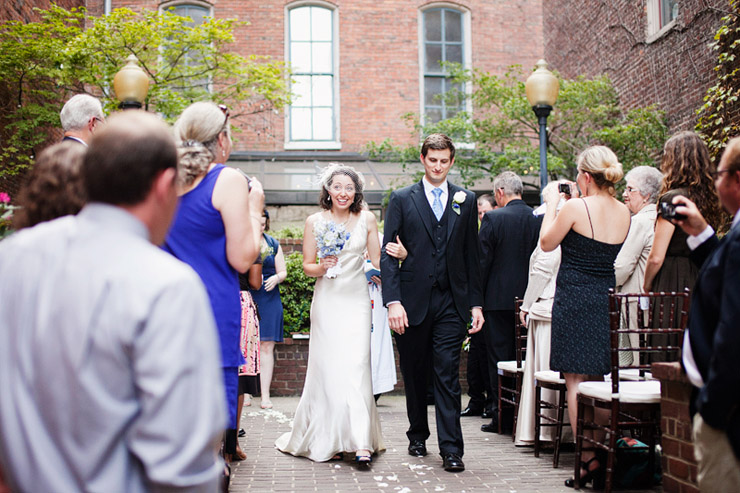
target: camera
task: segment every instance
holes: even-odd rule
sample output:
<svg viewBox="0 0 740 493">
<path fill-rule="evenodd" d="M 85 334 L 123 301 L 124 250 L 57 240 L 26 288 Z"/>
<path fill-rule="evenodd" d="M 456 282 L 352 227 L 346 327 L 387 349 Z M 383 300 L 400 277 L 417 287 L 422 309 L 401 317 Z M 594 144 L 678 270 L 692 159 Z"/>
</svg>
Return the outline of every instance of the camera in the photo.
<svg viewBox="0 0 740 493">
<path fill-rule="evenodd" d="M 659 213 L 664 219 L 669 220 L 686 220 L 686 215 L 682 214 L 676 212 L 676 205 L 670 203 L 664 202 L 659 203 Z"/>
<path fill-rule="evenodd" d="M 567 195 L 571 195 L 571 188 L 570 184 L 566 183 L 559 183 L 558 186 L 559 193 L 563 193 Z"/>
</svg>

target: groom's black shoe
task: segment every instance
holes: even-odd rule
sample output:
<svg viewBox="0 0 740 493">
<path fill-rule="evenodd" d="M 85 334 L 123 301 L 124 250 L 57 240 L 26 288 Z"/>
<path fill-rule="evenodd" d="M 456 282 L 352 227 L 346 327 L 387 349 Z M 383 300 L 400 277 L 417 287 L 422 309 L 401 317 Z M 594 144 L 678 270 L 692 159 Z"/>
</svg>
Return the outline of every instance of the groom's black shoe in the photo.
<svg viewBox="0 0 740 493">
<path fill-rule="evenodd" d="M 483 410 L 481 408 L 471 407 L 469 404 L 468 407 L 461 412 L 461 417 L 479 416 L 482 414 Z"/>
<path fill-rule="evenodd" d="M 481 431 L 485 432 L 494 433 L 498 433 L 498 420 L 496 415 L 494 415 L 490 423 L 482 425 L 481 427 Z"/>
<path fill-rule="evenodd" d="M 452 472 L 461 472 L 465 470 L 464 464 L 460 456 L 452 453 L 442 454 L 443 460 L 443 467 L 445 471 Z"/>
<path fill-rule="evenodd" d="M 424 440 L 411 440 L 408 447 L 408 451 L 409 455 L 417 457 L 423 457 L 427 455 L 427 451 Z"/>
</svg>

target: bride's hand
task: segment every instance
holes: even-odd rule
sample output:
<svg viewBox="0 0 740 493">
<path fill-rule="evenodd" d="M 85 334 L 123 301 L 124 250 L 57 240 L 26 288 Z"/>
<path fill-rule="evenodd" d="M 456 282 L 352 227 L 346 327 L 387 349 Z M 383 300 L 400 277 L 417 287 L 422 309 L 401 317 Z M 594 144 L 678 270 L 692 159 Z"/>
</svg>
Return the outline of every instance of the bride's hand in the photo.
<svg viewBox="0 0 740 493">
<path fill-rule="evenodd" d="M 386 253 L 392 257 L 402 261 L 407 257 L 408 253 L 401 241 L 399 236 L 396 237 L 396 242 L 388 242 L 385 247 Z"/>
<path fill-rule="evenodd" d="M 324 270 L 324 274 L 330 268 L 338 264 L 338 260 L 336 256 L 326 256 L 328 257 L 320 258 L 319 260 L 319 264 Z"/>
</svg>

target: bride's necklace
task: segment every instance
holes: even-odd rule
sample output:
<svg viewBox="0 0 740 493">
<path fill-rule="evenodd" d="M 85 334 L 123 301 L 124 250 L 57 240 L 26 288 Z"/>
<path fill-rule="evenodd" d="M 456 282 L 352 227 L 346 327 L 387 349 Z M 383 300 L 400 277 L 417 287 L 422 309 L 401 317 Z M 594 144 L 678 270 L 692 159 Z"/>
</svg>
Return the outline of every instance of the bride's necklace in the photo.
<svg viewBox="0 0 740 493">
<path fill-rule="evenodd" d="M 330 212 L 330 217 L 333 222 L 338 225 L 340 225 L 346 227 L 352 217 L 351 214 L 348 214 L 348 216 L 346 220 L 340 223 L 340 222 L 335 219 L 334 215 Z"/>
</svg>

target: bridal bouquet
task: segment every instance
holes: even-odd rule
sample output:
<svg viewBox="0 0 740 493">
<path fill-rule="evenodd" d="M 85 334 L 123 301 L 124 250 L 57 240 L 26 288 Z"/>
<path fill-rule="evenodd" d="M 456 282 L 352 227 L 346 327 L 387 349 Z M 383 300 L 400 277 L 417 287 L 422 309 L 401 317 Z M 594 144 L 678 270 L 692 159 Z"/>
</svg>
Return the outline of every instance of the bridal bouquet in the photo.
<svg viewBox="0 0 740 493">
<path fill-rule="evenodd" d="M 314 234 L 317 242 L 318 258 L 324 258 L 330 256 L 336 256 L 339 254 L 350 237 L 350 233 L 346 231 L 344 224 L 337 224 L 332 221 L 318 221 L 314 227 Z M 330 279 L 336 278 L 338 274 L 342 272 L 341 263 L 338 262 L 335 266 L 329 268 L 325 276 Z"/>
</svg>

